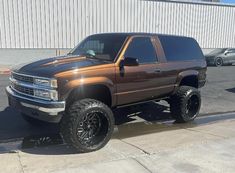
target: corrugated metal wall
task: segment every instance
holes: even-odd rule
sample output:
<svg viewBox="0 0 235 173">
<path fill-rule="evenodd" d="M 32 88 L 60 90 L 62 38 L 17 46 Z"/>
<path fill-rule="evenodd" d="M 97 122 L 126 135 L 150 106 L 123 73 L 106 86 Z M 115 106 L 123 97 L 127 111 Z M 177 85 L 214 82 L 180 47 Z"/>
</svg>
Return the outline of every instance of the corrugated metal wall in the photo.
<svg viewBox="0 0 235 173">
<path fill-rule="evenodd" d="M 235 47 L 235 6 L 213 5 L 168 2 L 156 1 L 134 0 L 0 0 L 0 48 L 70 48 L 74 46 L 85 37 L 93 33 L 108 32 L 152 32 L 170 34 L 191 36 L 197 39 L 202 48 Z"/>
</svg>

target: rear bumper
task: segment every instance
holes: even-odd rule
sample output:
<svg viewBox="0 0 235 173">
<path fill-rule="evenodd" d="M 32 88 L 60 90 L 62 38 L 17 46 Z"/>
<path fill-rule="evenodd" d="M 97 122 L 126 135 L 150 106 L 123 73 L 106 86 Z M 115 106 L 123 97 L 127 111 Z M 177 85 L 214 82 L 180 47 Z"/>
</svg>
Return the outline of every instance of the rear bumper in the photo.
<svg viewBox="0 0 235 173">
<path fill-rule="evenodd" d="M 57 101 L 59 102 L 52 101 L 48 101 L 32 98 L 31 98 L 21 95 L 13 90 L 9 86 L 6 88 L 6 92 L 8 96 L 9 105 L 12 107 L 16 108 L 16 109 L 25 114 L 34 118 L 49 122 L 59 122 L 65 109 L 65 102 L 63 101 Z"/>
</svg>

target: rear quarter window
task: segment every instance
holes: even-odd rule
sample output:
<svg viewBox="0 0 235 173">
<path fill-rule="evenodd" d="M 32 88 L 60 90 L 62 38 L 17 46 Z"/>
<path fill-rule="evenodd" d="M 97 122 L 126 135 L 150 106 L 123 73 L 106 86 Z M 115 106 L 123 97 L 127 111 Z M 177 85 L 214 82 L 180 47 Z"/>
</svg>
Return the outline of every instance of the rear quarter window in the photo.
<svg viewBox="0 0 235 173">
<path fill-rule="evenodd" d="M 204 56 L 201 50 L 201 49 L 195 39 L 186 37 L 168 36 L 158 36 L 161 42 L 162 46 L 164 50 L 167 61 L 183 61 L 199 59 L 204 59 Z"/>
</svg>

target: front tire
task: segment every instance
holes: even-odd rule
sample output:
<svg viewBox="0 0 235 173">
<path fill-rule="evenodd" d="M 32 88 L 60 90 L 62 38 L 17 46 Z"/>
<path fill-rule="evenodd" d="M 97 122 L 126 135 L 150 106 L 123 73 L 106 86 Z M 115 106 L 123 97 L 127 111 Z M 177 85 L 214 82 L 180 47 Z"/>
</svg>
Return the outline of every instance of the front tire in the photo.
<svg viewBox="0 0 235 173">
<path fill-rule="evenodd" d="M 194 120 L 198 115 L 200 110 L 201 104 L 201 99 L 200 92 L 196 88 L 188 86 L 180 86 L 177 92 L 171 97 L 170 102 L 170 109 L 172 117 L 178 122 L 180 123 L 187 122 Z"/>
<path fill-rule="evenodd" d="M 219 57 L 218 56 L 215 60 L 215 65 L 216 67 L 220 67 L 223 66 L 223 59 Z"/>
<path fill-rule="evenodd" d="M 112 112 L 110 108 L 101 102 L 93 99 L 83 99 L 75 102 L 71 104 L 67 110 L 61 121 L 61 134 L 65 142 L 70 145 L 74 148 L 79 152 L 89 152 L 97 150 L 105 146 L 110 139 L 114 129 L 114 117 Z"/>
</svg>

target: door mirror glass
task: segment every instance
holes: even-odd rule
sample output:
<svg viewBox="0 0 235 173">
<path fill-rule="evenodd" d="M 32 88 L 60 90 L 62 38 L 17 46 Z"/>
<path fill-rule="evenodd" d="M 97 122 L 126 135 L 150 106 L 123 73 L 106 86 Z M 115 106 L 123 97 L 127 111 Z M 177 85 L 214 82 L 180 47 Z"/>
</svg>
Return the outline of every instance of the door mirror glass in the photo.
<svg viewBox="0 0 235 173">
<path fill-rule="evenodd" d="M 122 63 L 123 66 L 138 66 L 139 64 L 138 59 L 137 58 L 129 57 L 125 57 Z"/>
</svg>

